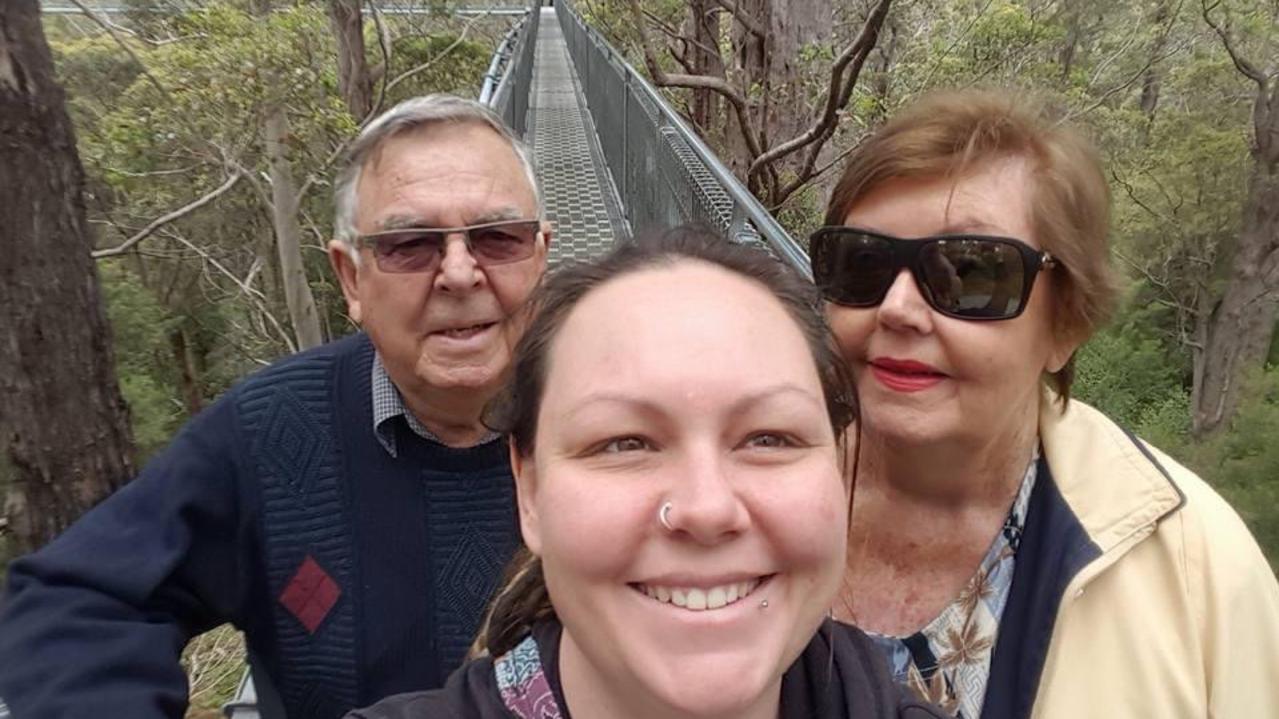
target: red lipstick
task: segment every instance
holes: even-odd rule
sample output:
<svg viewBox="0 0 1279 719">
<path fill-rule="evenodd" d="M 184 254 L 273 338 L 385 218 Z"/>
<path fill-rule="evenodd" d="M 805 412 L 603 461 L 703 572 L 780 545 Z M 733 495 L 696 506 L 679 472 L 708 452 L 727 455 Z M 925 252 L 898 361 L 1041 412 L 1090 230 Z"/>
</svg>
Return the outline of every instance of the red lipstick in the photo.
<svg viewBox="0 0 1279 719">
<path fill-rule="evenodd" d="M 889 358 L 877 358 L 869 362 L 872 375 L 886 388 L 900 392 L 917 392 L 933 387 L 945 379 L 946 375 L 930 365 L 918 361 Z"/>
</svg>

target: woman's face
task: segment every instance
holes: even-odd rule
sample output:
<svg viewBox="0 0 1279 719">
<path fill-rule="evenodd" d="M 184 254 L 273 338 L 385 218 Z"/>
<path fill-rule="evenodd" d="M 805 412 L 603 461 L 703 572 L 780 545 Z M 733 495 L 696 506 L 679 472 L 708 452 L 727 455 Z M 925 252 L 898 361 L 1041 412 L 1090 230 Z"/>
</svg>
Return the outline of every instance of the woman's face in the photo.
<svg viewBox="0 0 1279 719">
<path fill-rule="evenodd" d="M 676 712 L 692 715 L 739 714 L 775 701 L 781 675 L 810 640 L 831 603 L 843 571 L 847 502 L 819 377 L 805 339 L 780 302 L 755 283 L 708 264 L 686 261 L 619 277 L 590 292 L 569 315 L 549 351 L 549 363 L 533 455 L 515 460 L 523 533 L 529 548 L 541 557 L 549 593 L 565 629 L 560 653 L 566 693 L 583 686 L 606 693 L 639 715 Z M 660 509 L 669 501 L 669 531 L 659 520 Z"/>
<path fill-rule="evenodd" d="M 1055 336 L 1051 319 L 1052 286 L 1050 272 L 1039 273 L 1025 311 L 1015 319 L 984 322 L 942 316 L 927 304 L 909 270 L 901 270 L 880 306 L 856 309 L 828 303 L 829 318 L 841 348 L 856 377 L 866 432 L 893 442 L 913 446 L 955 440 L 980 443 L 1010 439 L 1036 426 L 1041 373 L 1062 368 L 1076 345 Z M 879 185 L 852 208 L 844 223 L 895 237 L 914 238 L 966 232 L 1011 237 L 1042 250 L 1031 229 L 1029 211 L 1031 177 L 1024 161 L 1013 159 L 991 163 L 960 179 L 898 179 Z"/>
</svg>

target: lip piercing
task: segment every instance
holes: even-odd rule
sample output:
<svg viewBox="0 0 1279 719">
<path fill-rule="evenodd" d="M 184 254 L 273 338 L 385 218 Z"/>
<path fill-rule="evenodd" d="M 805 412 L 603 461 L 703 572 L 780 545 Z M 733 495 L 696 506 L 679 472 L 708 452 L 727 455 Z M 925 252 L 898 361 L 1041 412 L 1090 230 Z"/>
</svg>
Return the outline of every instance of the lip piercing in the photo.
<svg viewBox="0 0 1279 719">
<path fill-rule="evenodd" d="M 657 519 L 668 532 L 674 532 L 675 528 L 671 526 L 671 502 L 666 502 L 661 509 L 657 510 Z"/>
</svg>

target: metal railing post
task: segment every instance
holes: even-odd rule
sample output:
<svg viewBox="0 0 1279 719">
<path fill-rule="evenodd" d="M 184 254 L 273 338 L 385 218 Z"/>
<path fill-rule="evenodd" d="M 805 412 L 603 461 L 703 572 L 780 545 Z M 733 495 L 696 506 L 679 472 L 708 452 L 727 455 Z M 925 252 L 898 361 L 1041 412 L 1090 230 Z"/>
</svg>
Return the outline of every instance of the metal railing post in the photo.
<svg viewBox="0 0 1279 719">
<path fill-rule="evenodd" d="M 621 118 L 622 122 L 621 135 L 621 156 L 622 166 L 620 188 L 619 188 L 622 198 L 628 198 L 630 172 L 629 161 L 630 157 L 629 150 L 629 111 L 631 86 L 630 77 L 630 68 L 624 63 L 622 68 L 623 78 L 622 107 Z M 623 212 L 627 220 L 633 224 L 634 219 L 628 202 L 624 202 Z"/>
</svg>

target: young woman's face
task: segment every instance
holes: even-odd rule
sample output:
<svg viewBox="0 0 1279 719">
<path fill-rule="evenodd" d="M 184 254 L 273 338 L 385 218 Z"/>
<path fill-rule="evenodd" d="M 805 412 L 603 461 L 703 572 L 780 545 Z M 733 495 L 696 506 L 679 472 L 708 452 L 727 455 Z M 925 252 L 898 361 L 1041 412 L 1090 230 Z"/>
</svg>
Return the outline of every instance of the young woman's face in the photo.
<svg viewBox="0 0 1279 719">
<path fill-rule="evenodd" d="M 620 277 L 590 292 L 569 315 L 549 351 L 549 365 L 533 455 L 515 460 L 523 531 L 528 546 L 542 558 L 546 583 L 564 630 L 560 659 L 567 694 L 606 698 L 636 714 L 744 715 L 775 705 L 781 676 L 814 634 L 837 589 L 845 558 L 847 498 L 815 363 L 798 326 L 771 294 L 755 283 L 708 264 L 688 261 Z M 658 516 L 667 502 L 669 530 Z"/>
</svg>

